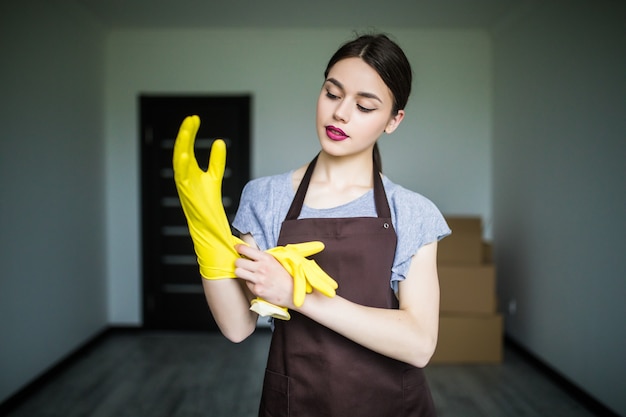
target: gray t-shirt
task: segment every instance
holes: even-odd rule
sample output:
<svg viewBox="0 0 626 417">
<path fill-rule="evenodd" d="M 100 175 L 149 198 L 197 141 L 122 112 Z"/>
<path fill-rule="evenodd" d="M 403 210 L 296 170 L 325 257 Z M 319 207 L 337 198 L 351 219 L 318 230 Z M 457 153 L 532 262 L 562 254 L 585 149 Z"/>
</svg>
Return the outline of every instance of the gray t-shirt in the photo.
<svg viewBox="0 0 626 417">
<path fill-rule="evenodd" d="M 398 282 L 406 278 L 412 257 L 422 246 L 439 240 L 451 233 L 446 221 L 436 206 L 429 199 L 394 183 L 383 175 L 383 183 L 391 211 L 392 220 L 397 236 L 397 244 L 390 285 L 396 293 L 398 289 Z M 282 174 L 255 179 L 249 182 L 243 190 L 238 211 L 233 222 L 233 227 L 243 234 L 251 234 L 262 251 L 277 246 L 280 230 L 295 194 L 292 185 L 292 171 Z M 327 209 L 314 209 L 304 205 L 298 218 L 328 218 L 377 217 L 372 189 L 360 197 L 346 204 Z"/>
</svg>

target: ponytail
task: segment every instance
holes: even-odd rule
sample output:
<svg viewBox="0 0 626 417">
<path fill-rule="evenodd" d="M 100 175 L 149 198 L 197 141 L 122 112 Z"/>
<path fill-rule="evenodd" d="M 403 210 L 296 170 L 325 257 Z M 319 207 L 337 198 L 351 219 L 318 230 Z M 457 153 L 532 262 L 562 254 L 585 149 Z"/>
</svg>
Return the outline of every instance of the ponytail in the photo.
<svg viewBox="0 0 626 417">
<path fill-rule="evenodd" d="M 380 169 L 380 173 L 382 173 L 382 160 L 378 145 L 378 143 L 375 143 L 373 149 L 373 156 L 375 167 L 377 164 L 379 171 Z"/>
</svg>

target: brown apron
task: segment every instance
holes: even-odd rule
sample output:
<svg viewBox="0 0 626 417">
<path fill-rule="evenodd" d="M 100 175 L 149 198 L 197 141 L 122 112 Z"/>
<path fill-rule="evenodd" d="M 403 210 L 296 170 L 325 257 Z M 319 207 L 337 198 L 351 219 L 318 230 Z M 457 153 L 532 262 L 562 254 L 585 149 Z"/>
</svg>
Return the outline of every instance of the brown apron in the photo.
<svg viewBox="0 0 626 417">
<path fill-rule="evenodd" d="M 422 370 L 405 363 L 378 354 L 348 339 L 296 312 L 291 312 L 291 321 L 276 320 L 269 355 L 259 413 L 260 417 L 402 417 L 435 416 L 435 411 L 431 395 Z M 325 244 L 325 250 L 313 257 L 324 270 L 338 282 L 337 294 L 358 304 L 381 308 L 398 308 L 398 302 L 390 287 L 390 278 L 397 240 L 378 167 L 374 166 L 374 196 L 378 217 L 298 219 L 317 158 L 310 163 L 281 229 L 278 245 L 318 240 Z"/>
</svg>

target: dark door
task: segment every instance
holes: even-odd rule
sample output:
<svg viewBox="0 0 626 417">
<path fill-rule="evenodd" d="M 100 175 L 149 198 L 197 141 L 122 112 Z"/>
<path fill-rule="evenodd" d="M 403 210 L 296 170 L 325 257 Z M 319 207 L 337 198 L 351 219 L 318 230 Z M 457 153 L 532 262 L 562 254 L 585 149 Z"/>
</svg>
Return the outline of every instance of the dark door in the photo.
<svg viewBox="0 0 626 417">
<path fill-rule="evenodd" d="M 187 115 L 198 115 L 202 121 L 195 143 L 196 159 L 203 170 L 207 169 L 211 143 L 216 138 L 223 138 L 227 145 L 227 161 L 223 184 L 223 202 L 227 215 L 231 221 L 237 209 L 241 191 L 249 178 L 250 96 L 199 97 L 159 96 L 142 95 L 139 100 L 140 111 L 141 165 L 141 192 L 143 292 L 143 326 L 152 329 L 217 329 L 205 300 L 193 246 L 174 183 L 172 164 L 173 146 L 180 124 Z"/>
</svg>

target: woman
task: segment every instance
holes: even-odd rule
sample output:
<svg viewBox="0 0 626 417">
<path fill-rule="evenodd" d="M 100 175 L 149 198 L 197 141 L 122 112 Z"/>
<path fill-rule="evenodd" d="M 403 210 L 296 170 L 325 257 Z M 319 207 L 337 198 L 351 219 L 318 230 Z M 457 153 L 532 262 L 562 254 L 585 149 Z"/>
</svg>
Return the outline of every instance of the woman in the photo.
<svg viewBox="0 0 626 417">
<path fill-rule="evenodd" d="M 329 61 L 317 106 L 316 124 L 321 150 L 311 163 L 289 173 L 252 180 L 244 190 L 234 225 L 247 245 L 237 245 L 236 280 L 211 281 L 204 286 L 211 309 L 225 335 L 236 342 L 254 332 L 257 316 L 247 308 L 256 296 L 291 310 L 291 320 L 275 320 L 259 416 L 359 416 L 431 416 L 436 412 L 422 370 L 434 352 L 438 334 L 439 290 L 436 263 L 437 241 L 451 232 L 439 211 L 427 198 L 392 183 L 381 171 L 377 142 L 381 135 L 392 133 L 402 121 L 411 86 L 411 68 L 402 50 L 385 35 L 365 35 L 343 45 Z M 293 279 L 275 258 L 264 251 L 275 245 L 321 240 L 326 248 L 312 258 L 338 283 L 337 296 L 329 298 L 316 291 L 307 295 L 303 304 L 297 308 L 293 303 Z"/>
</svg>

